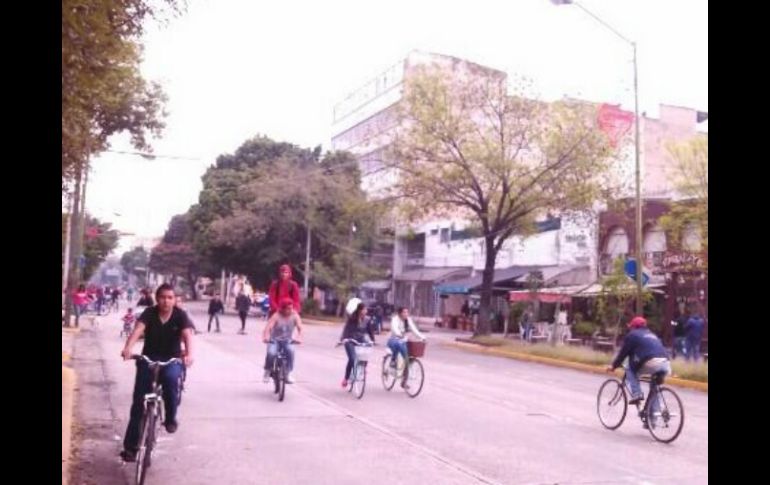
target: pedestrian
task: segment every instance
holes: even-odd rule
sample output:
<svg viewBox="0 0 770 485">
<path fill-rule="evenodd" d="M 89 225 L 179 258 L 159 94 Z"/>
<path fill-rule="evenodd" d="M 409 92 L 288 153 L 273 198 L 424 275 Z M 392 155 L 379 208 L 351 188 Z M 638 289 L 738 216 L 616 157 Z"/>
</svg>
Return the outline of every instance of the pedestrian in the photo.
<svg viewBox="0 0 770 485">
<path fill-rule="evenodd" d="M 532 316 L 531 312 L 528 307 L 523 313 L 520 320 L 520 332 L 523 341 L 527 342 L 531 342 L 532 327 L 531 316 Z"/>
<path fill-rule="evenodd" d="M 193 340 L 194 326 L 187 313 L 175 306 L 176 298 L 173 287 L 168 284 L 161 284 L 156 291 L 157 305 L 147 309 L 138 318 L 134 328 L 121 353 L 123 360 L 129 360 L 132 356 L 132 348 L 142 335 L 146 336 L 142 354 L 154 361 L 167 361 L 173 358 L 181 358 L 185 366 L 190 367 L 193 363 Z M 139 359 L 136 363 L 136 375 L 129 421 L 126 429 L 121 457 L 125 462 L 132 462 L 136 460 L 141 430 L 141 420 L 144 409 L 144 396 L 152 390 L 153 374 L 145 361 Z M 163 401 L 165 409 L 165 420 L 164 425 L 168 433 L 175 433 L 178 427 L 178 422 L 176 418 L 179 392 L 179 383 L 183 370 L 182 364 L 174 363 L 160 369 L 160 380 L 163 390 Z M 182 343 L 185 349 L 182 353 Z"/>
<path fill-rule="evenodd" d="M 265 294 L 260 304 L 262 315 L 265 319 L 266 320 L 268 320 L 271 306 L 271 303 L 269 295 Z"/>
<path fill-rule="evenodd" d="M 105 295 L 105 290 L 100 286 L 99 286 L 96 291 L 96 304 L 97 314 L 101 314 L 101 312 L 102 308 L 105 303 L 106 300 Z"/>
<path fill-rule="evenodd" d="M 208 325 L 208 332 L 211 332 L 211 326 L 212 320 L 216 320 L 216 332 L 220 334 L 220 322 L 218 317 L 219 313 L 224 314 L 224 306 L 218 294 L 212 298 L 209 304 L 208 311 L 209 318 Z"/>
<path fill-rule="evenodd" d="M 674 344 L 672 350 L 672 358 L 676 358 L 678 353 L 687 359 L 686 330 L 686 325 L 689 318 L 686 312 L 682 313 L 677 312 L 674 319 L 671 323 L 674 329 Z"/>
<path fill-rule="evenodd" d="M 113 311 L 118 312 L 119 310 L 119 303 L 120 291 L 116 286 L 111 292 L 110 297 L 111 295 L 111 304 L 113 308 Z"/>
<path fill-rule="evenodd" d="M 75 315 L 75 327 L 79 327 L 79 319 L 81 315 L 85 312 L 90 299 L 88 294 L 86 291 L 85 286 L 81 284 L 73 294 L 72 299 L 73 307 Z"/>
<path fill-rule="evenodd" d="M 294 309 L 297 313 L 301 313 L 300 291 L 297 283 L 292 278 L 292 272 L 291 268 L 288 264 L 280 265 L 279 272 L 279 279 L 273 281 L 270 286 L 268 292 L 270 308 L 269 317 L 278 311 L 279 302 L 286 298 L 290 298 L 294 303 Z"/>
<path fill-rule="evenodd" d="M 251 306 L 251 302 L 250 298 L 246 295 L 244 291 L 241 291 L 236 298 L 235 305 L 239 315 L 242 325 L 238 334 L 245 335 L 245 325 L 249 310 Z"/>
<path fill-rule="evenodd" d="M 133 300 L 134 290 L 133 286 L 129 286 L 127 289 L 126 294 L 127 292 L 127 300 L 130 304 Z"/>
<path fill-rule="evenodd" d="M 693 314 L 687 321 L 685 327 L 687 350 L 686 359 L 689 361 L 693 361 L 697 362 L 700 358 L 700 347 L 702 338 L 705 328 L 705 321 L 698 309 Z"/>
</svg>

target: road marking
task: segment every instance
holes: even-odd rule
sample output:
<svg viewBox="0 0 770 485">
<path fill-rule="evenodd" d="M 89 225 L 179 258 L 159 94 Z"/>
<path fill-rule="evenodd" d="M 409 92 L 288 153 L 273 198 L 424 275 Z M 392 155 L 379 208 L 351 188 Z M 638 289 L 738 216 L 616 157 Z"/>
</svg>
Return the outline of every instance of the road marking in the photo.
<svg viewBox="0 0 770 485">
<path fill-rule="evenodd" d="M 344 415 L 356 420 L 369 427 L 374 429 L 415 449 L 443 464 L 472 478 L 481 483 L 492 485 L 500 485 L 500 483 L 484 475 L 442 455 L 431 449 L 396 433 L 333 402 L 321 397 L 309 390 L 298 388 L 299 393 L 317 401 L 329 407 L 338 411 Z"/>
</svg>

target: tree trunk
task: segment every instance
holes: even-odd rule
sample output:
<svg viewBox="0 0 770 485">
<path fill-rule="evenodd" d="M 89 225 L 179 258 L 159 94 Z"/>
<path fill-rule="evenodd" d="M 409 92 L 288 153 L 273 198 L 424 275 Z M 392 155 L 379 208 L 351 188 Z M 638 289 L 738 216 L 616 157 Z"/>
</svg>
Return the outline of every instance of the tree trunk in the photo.
<svg viewBox="0 0 770 485">
<path fill-rule="evenodd" d="M 486 251 L 485 266 L 482 276 L 481 296 L 478 320 L 474 335 L 489 335 L 491 332 L 491 327 L 489 319 L 490 307 L 492 296 L 496 256 L 497 252 L 494 246 L 494 236 L 489 236 L 485 238 L 485 247 Z"/>
<path fill-rule="evenodd" d="M 197 279 L 193 273 L 188 273 L 188 279 L 191 283 L 191 294 L 193 302 L 198 300 L 197 287 L 196 282 L 197 284 Z"/>
</svg>

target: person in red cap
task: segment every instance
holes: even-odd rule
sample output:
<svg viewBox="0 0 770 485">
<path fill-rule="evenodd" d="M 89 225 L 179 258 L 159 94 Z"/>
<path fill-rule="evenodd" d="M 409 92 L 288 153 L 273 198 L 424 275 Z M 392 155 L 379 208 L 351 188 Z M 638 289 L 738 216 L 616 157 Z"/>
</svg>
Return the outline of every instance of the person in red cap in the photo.
<svg viewBox="0 0 770 485">
<path fill-rule="evenodd" d="M 271 370 L 273 366 L 273 362 L 280 346 L 284 348 L 288 357 L 288 373 L 286 383 L 294 383 L 293 372 L 294 359 L 295 355 L 292 346 L 292 342 L 301 343 L 302 329 L 302 322 L 300 317 L 293 307 L 294 301 L 289 298 L 284 298 L 280 303 L 280 310 L 269 318 L 268 322 L 263 332 L 263 342 L 268 345 L 264 368 L 264 382 L 269 382 Z M 296 328 L 296 336 L 293 334 Z"/>
<path fill-rule="evenodd" d="M 299 314 L 301 310 L 300 291 L 298 284 L 292 280 L 292 272 L 291 268 L 288 264 L 280 265 L 279 272 L 279 279 L 273 281 L 270 286 L 268 292 L 270 307 L 269 316 L 271 316 L 279 310 L 279 303 L 288 297 L 292 301 L 294 310 Z"/>
<path fill-rule="evenodd" d="M 622 347 L 607 370 L 611 372 L 620 367 L 625 359 L 628 358 L 628 363 L 625 367 L 627 381 L 632 394 L 629 404 L 638 404 L 644 398 L 639 379 L 639 375 L 650 375 L 662 372 L 669 376 L 671 369 L 668 353 L 660 340 L 647 326 L 647 322 L 642 316 L 636 316 L 628 323 L 629 333 L 625 336 Z"/>
</svg>

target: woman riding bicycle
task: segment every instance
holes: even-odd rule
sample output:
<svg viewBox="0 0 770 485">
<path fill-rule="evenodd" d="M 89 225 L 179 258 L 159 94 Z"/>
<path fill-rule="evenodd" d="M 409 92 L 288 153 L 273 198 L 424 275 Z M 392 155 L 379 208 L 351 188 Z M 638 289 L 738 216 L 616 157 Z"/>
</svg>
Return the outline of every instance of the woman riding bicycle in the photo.
<svg viewBox="0 0 770 485">
<path fill-rule="evenodd" d="M 350 339 L 359 343 L 363 343 L 367 342 L 367 335 L 371 343 L 375 342 L 374 334 L 370 320 L 366 318 L 367 311 L 365 305 L 362 301 L 357 306 L 354 312 L 351 313 L 344 327 L 340 340 Z M 355 348 L 356 344 L 348 341 L 344 345 L 348 358 L 346 366 L 344 378 L 340 386 L 346 388 L 348 385 L 348 380 L 352 371 L 355 359 Z"/>
<path fill-rule="evenodd" d="M 269 382 L 271 370 L 273 367 L 273 362 L 278 352 L 279 345 L 283 347 L 288 357 L 287 361 L 288 371 L 286 379 L 286 383 L 294 383 L 293 374 L 292 375 L 295 354 L 291 344 L 293 340 L 300 344 L 301 340 L 302 330 L 302 321 L 300 316 L 294 309 L 294 301 L 290 298 L 285 298 L 280 302 L 279 311 L 271 316 L 263 332 L 263 342 L 268 344 L 267 353 L 264 370 L 264 382 Z M 297 331 L 296 339 L 292 337 L 295 327 Z"/>
<path fill-rule="evenodd" d="M 397 356 L 400 354 L 406 363 L 408 358 L 407 345 L 407 338 L 406 333 L 410 332 L 422 341 L 426 340 L 412 320 L 409 316 L 409 310 L 405 307 L 399 307 L 397 315 L 392 316 L 390 328 L 391 333 L 387 344 L 393 355 L 391 362 L 392 367 L 397 365 Z M 407 388 L 408 370 L 409 365 L 405 365 L 401 386 Z"/>
</svg>

